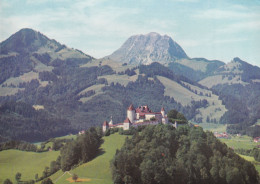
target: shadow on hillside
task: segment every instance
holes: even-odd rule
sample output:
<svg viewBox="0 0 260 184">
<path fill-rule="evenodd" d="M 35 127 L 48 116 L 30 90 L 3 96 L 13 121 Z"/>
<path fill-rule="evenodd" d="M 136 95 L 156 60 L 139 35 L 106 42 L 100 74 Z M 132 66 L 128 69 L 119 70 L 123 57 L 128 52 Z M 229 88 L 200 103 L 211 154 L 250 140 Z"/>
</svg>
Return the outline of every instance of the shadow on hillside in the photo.
<svg viewBox="0 0 260 184">
<path fill-rule="evenodd" d="M 105 152 L 106 151 L 102 148 L 100 148 L 96 157 L 98 157 L 104 154 Z"/>
</svg>

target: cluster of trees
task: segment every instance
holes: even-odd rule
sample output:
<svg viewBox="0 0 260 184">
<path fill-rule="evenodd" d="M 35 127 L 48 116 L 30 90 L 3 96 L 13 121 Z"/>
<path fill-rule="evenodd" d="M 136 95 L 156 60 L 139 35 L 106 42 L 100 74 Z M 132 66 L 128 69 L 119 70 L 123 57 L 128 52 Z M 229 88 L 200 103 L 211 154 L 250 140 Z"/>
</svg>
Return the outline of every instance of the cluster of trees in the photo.
<svg viewBox="0 0 260 184">
<path fill-rule="evenodd" d="M 99 128 L 91 128 L 81 135 L 74 141 L 67 143 L 61 150 L 61 168 L 63 171 L 67 171 L 71 169 L 75 165 L 89 161 L 95 157 L 96 157 L 99 151 L 99 148 L 102 142 L 102 133 L 103 135 L 101 128 L 97 127 Z"/>
<path fill-rule="evenodd" d="M 34 180 L 26 181 L 21 181 L 21 175 L 22 177 L 21 173 L 18 172 L 15 177 L 16 178 L 16 182 L 18 183 L 27 184 L 35 184 L 35 181 Z M 52 180 L 49 178 L 44 179 L 41 183 L 42 184 L 53 184 Z M 10 179 L 6 179 L 3 184 L 13 184 L 13 183 Z"/>
<path fill-rule="evenodd" d="M 0 151 L 10 149 L 17 149 L 23 151 L 29 151 L 36 152 L 37 150 L 37 146 L 33 144 L 27 142 L 21 141 L 19 141 L 11 140 L 6 142 L 0 143 Z"/>
<path fill-rule="evenodd" d="M 169 111 L 168 110 L 167 116 L 169 120 L 169 122 L 174 123 L 175 121 L 179 123 L 187 123 L 187 120 L 183 114 L 174 109 Z"/>
<path fill-rule="evenodd" d="M 211 93 L 210 92 L 206 93 L 200 92 L 202 91 L 198 92 L 196 89 L 192 89 L 189 84 L 181 83 L 182 86 L 194 93 L 198 95 L 203 96 L 211 97 Z M 205 87 L 201 86 L 199 86 L 203 89 Z"/>
<path fill-rule="evenodd" d="M 50 176 L 55 173 L 59 170 L 61 169 L 61 156 L 57 156 L 59 157 L 55 160 L 57 161 L 53 161 L 51 162 L 49 168 L 47 165 L 44 169 L 42 173 L 42 176 L 39 177 L 38 173 L 36 174 L 35 175 L 35 180 L 36 182 L 40 181 L 44 180 L 43 181 Z"/>
<path fill-rule="evenodd" d="M 131 69 L 129 69 L 129 68 L 124 71 L 120 72 L 118 72 L 118 75 L 122 75 L 127 74 L 125 75 L 131 76 L 136 75 L 136 74 L 135 70 L 139 67 L 135 67 Z"/>
<path fill-rule="evenodd" d="M 116 154 L 111 163 L 111 165 L 114 183 L 119 184 L 127 183 L 144 184 L 169 183 L 180 183 L 178 184 L 195 183 L 205 184 L 209 183 L 216 184 L 221 183 L 225 184 L 238 183 L 256 184 L 260 182 L 258 173 L 253 165 L 236 154 L 224 144 L 217 140 L 212 133 L 208 132 L 205 133 L 201 128 L 182 126 L 176 129 L 168 125 L 157 125 L 155 126 L 146 126 L 141 133 L 136 133 L 131 139 L 127 138 L 121 150 L 117 150 Z"/>
<path fill-rule="evenodd" d="M 19 172 L 17 172 L 15 176 L 15 181 L 16 179 L 17 184 L 21 183 L 24 184 L 35 184 L 35 181 L 34 180 L 24 181 L 21 180 L 22 176 L 23 175 Z M 6 179 L 3 184 L 13 184 L 13 183 L 10 179 Z"/>
</svg>

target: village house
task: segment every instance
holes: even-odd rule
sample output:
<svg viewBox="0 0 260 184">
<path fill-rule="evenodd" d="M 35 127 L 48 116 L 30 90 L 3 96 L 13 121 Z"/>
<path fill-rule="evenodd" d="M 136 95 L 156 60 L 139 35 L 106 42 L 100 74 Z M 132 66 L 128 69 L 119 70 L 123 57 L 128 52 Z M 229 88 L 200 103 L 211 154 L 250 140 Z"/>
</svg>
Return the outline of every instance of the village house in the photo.
<svg viewBox="0 0 260 184">
<path fill-rule="evenodd" d="M 254 140 L 255 144 L 256 143 L 260 142 L 260 137 L 255 137 Z"/>
<path fill-rule="evenodd" d="M 161 112 L 152 112 L 147 105 L 145 106 L 139 106 L 139 107 L 135 109 L 133 105 L 130 105 L 128 109 L 127 110 L 127 116 L 124 122 L 116 124 L 113 123 L 112 116 L 110 122 L 105 121 L 103 124 L 103 132 L 111 128 L 123 128 L 123 130 L 129 130 L 130 127 L 136 127 L 144 125 L 155 125 L 160 123 L 164 124 L 168 124 L 168 119 L 166 114 L 164 108 L 161 109 Z"/>
<path fill-rule="evenodd" d="M 230 138 L 228 134 L 225 132 L 224 133 L 214 132 L 215 137 L 219 138 L 223 138 L 227 139 Z"/>
</svg>

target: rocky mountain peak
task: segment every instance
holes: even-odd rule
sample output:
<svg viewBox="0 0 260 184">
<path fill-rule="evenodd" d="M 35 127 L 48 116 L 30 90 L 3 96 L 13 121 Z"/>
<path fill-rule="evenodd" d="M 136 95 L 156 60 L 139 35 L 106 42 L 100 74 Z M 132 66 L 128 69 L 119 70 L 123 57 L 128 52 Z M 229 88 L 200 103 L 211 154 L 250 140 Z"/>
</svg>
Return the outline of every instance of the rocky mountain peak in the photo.
<svg viewBox="0 0 260 184">
<path fill-rule="evenodd" d="M 177 59 L 188 58 L 188 57 L 184 51 L 176 42 L 172 40 L 172 38 L 166 35 L 161 35 L 155 32 L 150 32 L 152 33 L 131 36 L 121 47 L 108 57 L 113 60 L 120 62 L 134 64 L 150 64 L 153 62 L 158 62 L 162 64 L 166 64 L 173 61 Z"/>
</svg>

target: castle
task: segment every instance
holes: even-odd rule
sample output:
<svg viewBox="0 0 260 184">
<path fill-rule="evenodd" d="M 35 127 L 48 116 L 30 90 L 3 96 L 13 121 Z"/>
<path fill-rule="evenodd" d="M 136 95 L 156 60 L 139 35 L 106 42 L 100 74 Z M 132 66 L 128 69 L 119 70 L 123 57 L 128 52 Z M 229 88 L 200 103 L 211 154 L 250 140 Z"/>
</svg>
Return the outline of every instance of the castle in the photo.
<svg viewBox="0 0 260 184">
<path fill-rule="evenodd" d="M 123 123 L 113 124 L 112 116 L 109 124 L 106 120 L 103 124 L 103 132 L 111 128 L 123 128 L 123 130 L 130 130 L 128 129 L 132 126 L 135 127 L 145 125 L 155 125 L 160 123 L 167 124 L 168 124 L 168 119 L 166 114 L 164 108 L 161 109 L 161 112 L 152 112 L 147 105 L 145 106 L 139 106 L 139 107 L 135 109 L 133 105 L 130 105 L 128 109 L 127 110 L 127 116 Z"/>
</svg>

